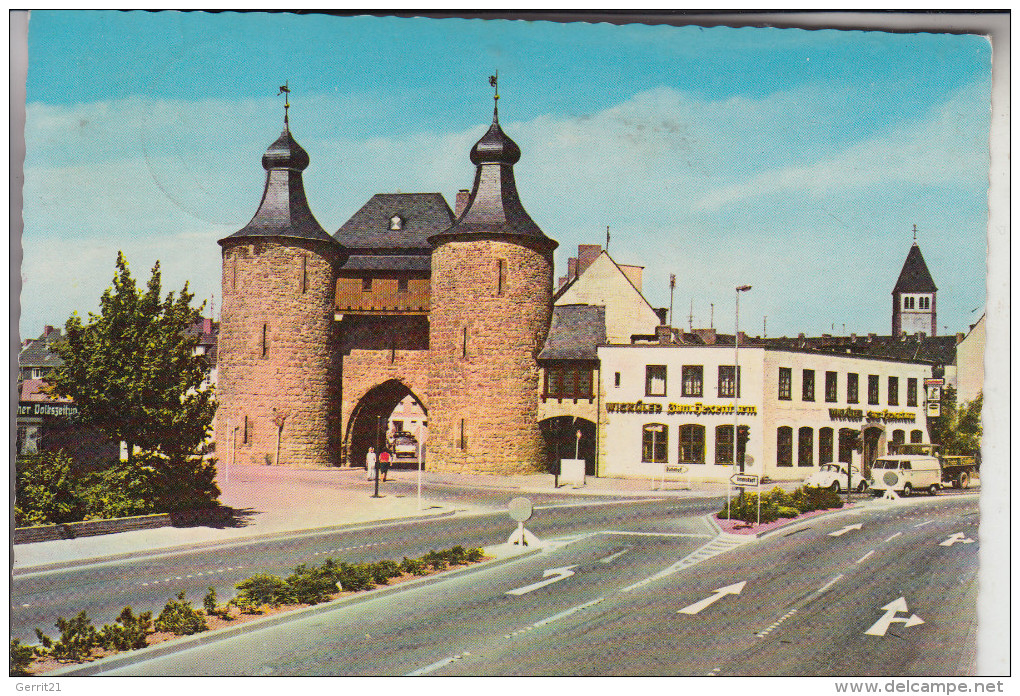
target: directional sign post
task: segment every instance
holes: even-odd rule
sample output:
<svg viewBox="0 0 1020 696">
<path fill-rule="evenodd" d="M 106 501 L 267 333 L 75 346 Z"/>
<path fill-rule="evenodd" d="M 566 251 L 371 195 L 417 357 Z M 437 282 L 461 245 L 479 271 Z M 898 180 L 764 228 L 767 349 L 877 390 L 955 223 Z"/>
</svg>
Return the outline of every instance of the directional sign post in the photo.
<svg viewBox="0 0 1020 696">
<path fill-rule="evenodd" d="M 538 539 L 531 533 L 524 528 L 524 522 L 530 519 L 533 513 L 533 505 L 529 498 L 519 497 L 511 500 L 508 506 L 508 515 L 518 523 L 518 528 L 510 537 L 507 543 L 513 545 L 525 546 L 534 545 L 540 543 Z"/>
<path fill-rule="evenodd" d="M 880 636 L 884 636 L 892 623 L 903 623 L 905 627 L 909 627 L 922 624 L 925 622 L 914 613 L 908 618 L 896 618 L 897 612 L 907 612 L 908 608 L 904 597 L 900 597 L 884 606 L 881 610 L 886 613 L 865 632 L 865 635 Z"/>
<path fill-rule="evenodd" d="M 746 580 L 738 583 L 715 590 L 712 595 L 700 601 L 687 606 L 676 612 L 691 615 L 697 614 L 701 611 L 727 595 L 739 595 L 746 584 Z"/>
<path fill-rule="evenodd" d="M 516 596 L 522 595 L 540 588 L 565 579 L 574 575 L 573 568 L 577 568 L 576 564 L 571 566 L 549 569 L 544 572 L 543 576 L 545 579 L 527 586 L 508 591 L 505 594 Z"/>
<path fill-rule="evenodd" d="M 750 474 L 739 473 L 731 475 L 730 480 L 735 486 L 742 487 L 747 487 L 758 486 L 759 480 L 759 476 L 756 474 Z"/>
</svg>

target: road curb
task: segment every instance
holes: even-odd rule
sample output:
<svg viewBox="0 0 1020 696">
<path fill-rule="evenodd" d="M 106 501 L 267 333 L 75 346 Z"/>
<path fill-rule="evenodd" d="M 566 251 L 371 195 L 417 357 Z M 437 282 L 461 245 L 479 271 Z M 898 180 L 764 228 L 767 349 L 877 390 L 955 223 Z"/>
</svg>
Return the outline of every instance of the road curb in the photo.
<svg viewBox="0 0 1020 696">
<path fill-rule="evenodd" d="M 146 648 L 122 653 L 87 663 L 73 665 L 43 673 L 42 677 L 73 676 L 88 676 L 140 663 L 163 656 L 214 643 L 251 632 L 261 630 L 318 614 L 344 608 L 410 589 L 418 588 L 476 572 L 497 567 L 542 552 L 542 547 L 536 547 L 477 564 L 355 594 L 328 602 L 277 614 L 236 626 L 166 641 Z"/>
<path fill-rule="evenodd" d="M 426 520 L 447 518 L 456 515 L 457 509 L 444 512 L 410 517 L 402 517 L 347 523 L 337 525 L 282 531 L 249 536 L 150 549 L 148 553 L 136 551 L 22 567 L 11 569 L 12 577 L 31 574 L 84 567 L 121 560 L 141 558 L 154 555 L 205 550 L 225 545 L 241 545 L 291 537 L 361 530 Z"/>
</svg>

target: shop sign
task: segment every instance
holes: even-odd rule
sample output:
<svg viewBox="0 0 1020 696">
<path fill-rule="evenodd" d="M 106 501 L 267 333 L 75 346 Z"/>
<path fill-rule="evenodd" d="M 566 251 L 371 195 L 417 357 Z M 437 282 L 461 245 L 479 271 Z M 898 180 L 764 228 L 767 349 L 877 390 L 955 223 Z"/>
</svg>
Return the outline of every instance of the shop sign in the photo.
<svg viewBox="0 0 1020 696">
<path fill-rule="evenodd" d="M 940 417 L 941 413 L 940 402 L 938 401 L 928 401 L 926 405 L 927 407 L 926 413 L 927 417 L 934 418 Z"/>
<path fill-rule="evenodd" d="M 45 416 L 71 418 L 78 416 L 79 412 L 77 405 L 70 403 L 36 402 L 19 402 L 17 417 L 38 417 Z"/>
<path fill-rule="evenodd" d="M 868 421 L 897 422 L 915 422 L 916 416 L 913 412 L 906 411 L 900 412 L 892 412 L 887 409 L 880 411 L 868 411 L 865 413 L 862 409 L 842 408 L 830 408 L 829 411 L 830 420 L 851 421 L 860 421 L 865 420 L 865 416 Z"/>
<path fill-rule="evenodd" d="M 718 405 L 704 404 L 699 402 L 692 404 L 680 404 L 670 403 L 666 411 L 668 415 L 681 414 L 688 414 L 697 416 L 704 415 L 733 415 L 734 411 L 733 405 Z M 645 403 L 640 401 L 628 403 L 614 402 L 607 402 L 606 409 L 608 413 L 641 413 L 658 414 L 663 413 L 663 405 L 655 403 Z M 739 405 L 737 411 L 738 415 L 745 415 L 752 416 L 757 415 L 757 407 L 752 405 Z"/>
</svg>

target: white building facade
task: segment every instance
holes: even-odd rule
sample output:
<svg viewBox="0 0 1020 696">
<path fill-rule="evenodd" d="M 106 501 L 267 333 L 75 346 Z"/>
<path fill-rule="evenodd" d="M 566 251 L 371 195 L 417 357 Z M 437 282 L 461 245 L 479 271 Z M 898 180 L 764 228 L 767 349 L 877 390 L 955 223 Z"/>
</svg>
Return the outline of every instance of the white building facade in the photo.
<svg viewBox="0 0 1020 696">
<path fill-rule="evenodd" d="M 733 346 L 635 344 L 602 346 L 598 350 L 601 367 L 599 429 L 599 475 L 633 478 L 681 478 L 696 481 L 726 481 L 734 471 L 734 432 L 746 435 L 746 443 L 739 444 L 738 461 L 743 460 L 745 472 L 763 475 L 774 481 L 802 479 L 829 461 L 849 461 L 866 473 L 875 457 L 885 454 L 892 442 L 929 442 L 924 399 L 924 379 L 932 374 L 926 363 L 753 346 L 739 349 L 739 375 L 735 378 Z"/>
</svg>

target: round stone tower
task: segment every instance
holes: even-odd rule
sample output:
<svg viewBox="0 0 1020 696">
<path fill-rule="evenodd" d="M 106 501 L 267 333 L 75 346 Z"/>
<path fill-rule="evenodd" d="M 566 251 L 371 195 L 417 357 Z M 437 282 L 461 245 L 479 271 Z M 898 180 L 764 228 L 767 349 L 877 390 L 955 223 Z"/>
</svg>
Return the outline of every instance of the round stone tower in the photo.
<svg viewBox="0 0 1020 696">
<path fill-rule="evenodd" d="M 319 225 L 309 208 L 303 188 L 302 172 L 309 164 L 309 155 L 291 136 L 286 116 L 283 133 L 267 150 L 261 161 L 268 174 L 259 211 L 243 229 L 219 241 L 222 248 L 222 311 L 218 344 L 218 409 L 216 418 L 217 450 L 220 461 L 251 464 L 336 465 L 339 441 L 334 393 L 335 375 L 335 339 L 334 316 L 336 279 L 345 254 L 342 246 Z"/>
<path fill-rule="evenodd" d="M 428 466 L 436 471 L 479 471 L 507 474 L 540 470 L 545 466 L 544 444 L 537 420 L 539 371 L 536 358 L 544 342 L 551 319 L 554 250 L 558 244 L 546 236 L 522 207 L 515 184 L 513 166 L 521 157 L 520 149 L 499 127 L 497 102 L 491 127 L 472 149 L 469 158 L 477 166 L 473 188 L 463 212 L 450 228 L 432 237 L 431 274 Z"/>
</svg>

